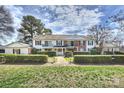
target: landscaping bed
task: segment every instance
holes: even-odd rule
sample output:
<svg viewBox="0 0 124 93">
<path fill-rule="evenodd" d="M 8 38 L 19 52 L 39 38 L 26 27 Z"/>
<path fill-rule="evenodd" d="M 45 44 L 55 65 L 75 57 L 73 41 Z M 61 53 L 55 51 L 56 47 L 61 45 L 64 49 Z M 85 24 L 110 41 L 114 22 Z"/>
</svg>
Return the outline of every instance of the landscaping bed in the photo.
<svg viewBox="0 0 124 93">
<path fill-rule="evenodd" d="M 86 88 L 84 87 L 90 88 L 113 87 L 124 87 L 124 67 L 122 66 L 83 66 L 44 66 L 24 66 L 18 65 L 20 66 L 14 65 L 15 66 L 2 65 L 4 66 L 0 66 L 0 87 L 7 88 L 24 88 L 22 87 L 29 88 L 39 88 L 43 87 L 50 88 L 57 88 L 57 87 L 61 88 L 63 87 L 68 88 L 72 87 L 77 88 L 81 87 L 82 88 Z"/>
</svg>

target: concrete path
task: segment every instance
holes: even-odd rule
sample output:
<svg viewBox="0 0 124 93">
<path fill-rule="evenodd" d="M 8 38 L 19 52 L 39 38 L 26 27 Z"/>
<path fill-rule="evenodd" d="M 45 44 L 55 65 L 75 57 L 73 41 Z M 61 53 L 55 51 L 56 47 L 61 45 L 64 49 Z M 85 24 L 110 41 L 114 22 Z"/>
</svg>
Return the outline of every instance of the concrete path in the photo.
<svg viewBox="0 0 124 93">
<path fill-rule="evenodd" d="M 63 56 L 57 56 L 59 57 L 55 57 L 56 61 L 54 64 L 55 65 L 70 65 L 69 62 L 66 61 Z"/>
</svg>

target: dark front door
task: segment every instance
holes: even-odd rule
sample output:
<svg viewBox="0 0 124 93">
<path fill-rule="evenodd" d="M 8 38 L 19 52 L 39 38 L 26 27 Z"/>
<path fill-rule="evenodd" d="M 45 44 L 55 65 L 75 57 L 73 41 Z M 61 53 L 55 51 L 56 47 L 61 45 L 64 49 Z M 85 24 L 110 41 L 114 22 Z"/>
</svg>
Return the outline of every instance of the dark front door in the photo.
<svg viewBox="0 0 124 93">
<path fill-rule="evenodd" d="M 74 46 L 74 41 L 71 41 L 71 46 Z"/>
</svg>

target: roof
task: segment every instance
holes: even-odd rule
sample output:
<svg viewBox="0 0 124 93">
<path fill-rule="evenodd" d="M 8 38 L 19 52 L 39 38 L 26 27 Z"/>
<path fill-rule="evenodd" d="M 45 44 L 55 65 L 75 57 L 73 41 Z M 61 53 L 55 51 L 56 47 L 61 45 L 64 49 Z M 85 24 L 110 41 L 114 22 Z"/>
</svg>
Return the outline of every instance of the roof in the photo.
<svg viewBox="0 0 124 93">
<path fill-rule="evenodd" d="M 26 48 L 31 47 L 29 46 L 31 45 L 20 42 L 14 42 L 5 46 L 7 48 Z"/>
<path fill-rule="evenodd" d="M 4 48 L 4 46 L 0 45 L 0 49 Z"/>
<path fill-rule="evenodd" d="M 35 40 L 83 40 L 92 39 L 82 35 L 39 35 L 37 36 L 36 36 L 32 39 Z"/>
</svg>

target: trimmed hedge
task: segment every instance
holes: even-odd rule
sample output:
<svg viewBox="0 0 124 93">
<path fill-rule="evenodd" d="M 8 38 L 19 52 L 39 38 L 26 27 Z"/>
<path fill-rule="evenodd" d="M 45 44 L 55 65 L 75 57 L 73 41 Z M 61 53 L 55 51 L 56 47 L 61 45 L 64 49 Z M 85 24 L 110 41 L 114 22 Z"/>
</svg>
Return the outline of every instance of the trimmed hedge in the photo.
<svg viewBox="0 0 124 93">
<path fill-rule="evenodd" d="M 87 52 L 73 52 L 73 55 L 89 55 L 91 53 Z"/>
<path fill-rule="evenodd" d="M 112 57 L 107 55 L 108 56 L 104 55 L 75 55 L 74 58 L 74 63 L 81 64 L 108 64 L 112 63 Z"/>
<path fill-rule="evenodd" d="M 115 59 L 113 59 L 116 64 L 124 64 L 124 55 L 117 55 L 112 57 Z"/>
<path fill-rule="evenodd" d="M 37 54 L 48 55 L 49 57 L 53 57 L 56 56 L 56 52 L 52 51 L 45 51 L 43 52 L 37 52 Z"/>
<path fill-rule="evenodd" d="M 120 55 L 124 55 L 124 53 L 122 52 L 117 52 L 117 51 L 113 53 Z"/>
<path fill-rule="evenodd" d="M 44 63 L 48 62 L 48 56 L 46 55 L 26 55 L 12 54 L 0 54 L 0 56 L 4 56 L 6 60 L 6 63 Z"/>
<path fill-rule="evenodd" d="M 124 53 L 123 52 L 119 52 L 115 51 L 114 54 L 119 55 L 124 55 Z M 111 55 L 114 53 L 112 52 L 105 51 L 104 54 Z"/>
<path fill-rule="evenodd" d="M 115 56 L 111 55 L 75 55 L 74 58 L 74 63 L 79 64 L 124 64 L 124 55 L 113 55 Z"/>
</svg>

